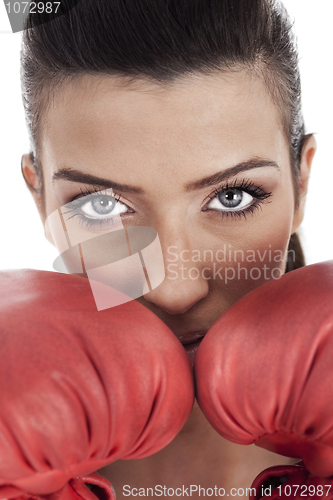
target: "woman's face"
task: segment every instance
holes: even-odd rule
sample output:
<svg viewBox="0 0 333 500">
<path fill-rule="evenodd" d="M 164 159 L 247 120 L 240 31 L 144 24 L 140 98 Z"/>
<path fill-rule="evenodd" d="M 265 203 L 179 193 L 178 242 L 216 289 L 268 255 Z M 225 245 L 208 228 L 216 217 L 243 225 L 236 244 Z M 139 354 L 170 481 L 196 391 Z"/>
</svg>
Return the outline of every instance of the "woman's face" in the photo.
<svg viewBox="0 0 333 500">
<path fill-rule="evenodd" d="M 235 301 L 267 280 L 276 279 L 284 272 L 289 238 L 301 221 L 301 212 L 294 210 L 295 201 L 289 156 L 289 146 L 284 134 L 277 107 L 272 103 L 263 81 L 243 71 L 212 76 L 192 76 L 165 87 L 143 81 L 127 84 L 112 77 L 87 76 L 63 87 L 47 112 L 41 136 L 41 159 L 44 175 L 46 216 L 76 198 L 80 213 L 75 219 L 88 237 L 110 230 L 107 225 L 112 214 L 121 213 L 123 226 L 148 226 L 157 230 L 162 248 L 166 275 L 164 281 L 156 288 L 137 300 L 157 314 L 184 343 L 192 342 L 204 334 L 218 317 Z M 83 194 L 103 191 L 104 197 L 86 203 Z M 108 215 L 108 203 L 111 186 L 118 201 Z M 103 205 L 106 211 L 102 216 L 99 208 Z"/>
</svg>

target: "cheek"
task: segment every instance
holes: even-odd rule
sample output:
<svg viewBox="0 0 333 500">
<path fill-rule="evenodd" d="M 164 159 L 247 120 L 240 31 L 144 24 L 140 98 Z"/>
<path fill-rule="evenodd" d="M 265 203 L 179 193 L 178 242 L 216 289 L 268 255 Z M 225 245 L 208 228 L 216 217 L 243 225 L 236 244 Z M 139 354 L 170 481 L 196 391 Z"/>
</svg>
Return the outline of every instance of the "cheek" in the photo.
<svg viewBox="0 0 333 500">
<path fill-rule="evenodd" d="M 291 202 L 285 200 L 280 207 L 274 206 L 262 217 L 255 221 L 250 218 L 237 226 L 232 221 L 226 230 L 217 237 L 213 237 L 211 246 L 213 258 L 210 262 L 205 262 L 206 270 L 206 276 L 210 275 L 210 289 L 222 298 L 228 307 L 247 293 L 269 280 L 279 278 L 285 271 L 288 248 L 292 224 L 293 206 Z"/>
</svg>

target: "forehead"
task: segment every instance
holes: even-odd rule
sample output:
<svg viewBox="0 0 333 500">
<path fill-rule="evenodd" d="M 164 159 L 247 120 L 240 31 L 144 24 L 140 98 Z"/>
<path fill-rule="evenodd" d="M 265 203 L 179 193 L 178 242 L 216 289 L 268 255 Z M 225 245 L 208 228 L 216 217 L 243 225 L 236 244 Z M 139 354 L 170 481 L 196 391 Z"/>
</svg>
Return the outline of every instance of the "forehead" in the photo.
<svg viewBox="0 0 333 500">
<path fill-rule="evenodd" d="M 46 113 L 42 136 L 42 160 L 47 160 L 52 171 L 63 164 L 86 171 L 98 165 L 99 174 L 110 172 L 111 163 L 114 169 L 121 168 L 135 181 L 133 165 L 137 166 L 178 173 L 180 165 L 186 176 L 187 168 L 191 170 L 191 181 L 194 169 L 208 163 L 233 164 L 252 156 L 275 156 L 282 147 L 286 150 L 287 144 L 277 107 L 272 101 L 264 83 L 259 77 L 244 71 L 208 75 L 192 75 L 169 84 L 161 84 L 140 80 L 130 83 L 118 78 L 107 76 L 85 76 L 63 85 Z"/>
</svg>

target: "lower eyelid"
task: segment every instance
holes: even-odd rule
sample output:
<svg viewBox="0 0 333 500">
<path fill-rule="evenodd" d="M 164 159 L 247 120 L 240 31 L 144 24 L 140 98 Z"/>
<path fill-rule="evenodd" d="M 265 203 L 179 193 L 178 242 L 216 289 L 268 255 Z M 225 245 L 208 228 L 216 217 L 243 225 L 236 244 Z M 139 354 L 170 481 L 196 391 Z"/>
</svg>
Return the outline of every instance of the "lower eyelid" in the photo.
<svg viewBox="0 0 333 500">
<path fill-rule="evenodd" d="M 222 219 L 226 217 L 229 218 L 234 218 L 238 219 L 243 217 L 246 219 L 248 214 L 249 215 L 253 215 L 254 212 L 261 209 L 262 207 L 262 203 L 264 203 L 257 200 L 255 202 L 241 209 L 237 210 L 214 210 L 215 213 Z"/>
<path fill-rule="evenodd" d="M 90 218 L 82 214 L 78 214 L 79 224 L 83 226 L 86 230 L 90 231 L 97 232 L 97 233 L 102 230 L 107 230 L 112 227 L 116 229 L 117 227 L 122 228 L 122 221 L 120 216 L 111 217 L 107 218 Z"/>
<path fill-rule="evenodd" d="M 221 210 L 209 208 L 207 206 L 209 202 L 202 208 L 202 211 L 207 212 L 211 212 L 211 217 L 219 217 L 220 220 L 224 218 L 238 219 L 244 217 L 246 220 L 247 215 L 251 215 L 258 210 L 262 209 L 263 204 L 270 203 L 272 202 L 267 200 L 271 195 L 271 193 L 267 193 L 266 199 L 260 199 L 253 197 L 253 202 L 245 207 L 239 209 L 229 210 L 231 209 Z"/>
</svg>

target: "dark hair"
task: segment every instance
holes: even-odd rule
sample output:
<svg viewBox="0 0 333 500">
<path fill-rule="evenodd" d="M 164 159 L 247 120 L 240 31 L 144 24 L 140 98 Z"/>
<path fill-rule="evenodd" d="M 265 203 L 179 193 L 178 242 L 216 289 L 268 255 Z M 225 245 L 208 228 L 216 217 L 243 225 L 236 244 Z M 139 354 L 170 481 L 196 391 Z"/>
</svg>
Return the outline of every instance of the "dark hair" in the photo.
<svg viewBox="0 0 333 500">
<path fill-rule="evenodd" d="M 206 74 L 218 71 L 236 71 L 243 69 L 254 72 L 264 79 L 269 93 L 279 111 L 283 128 L 290 145 L 290 161 L 294 186 L 296 207 L 299 202 L 299 188 L 298 184 L 301 150 L 304 139 L 304 125 L 301 108 L 301 90 L 297 50 L 291 22 L 283 5 L 276 0 L 80 0 L 74 9 L 50 22 L 44 22 L 41 16 L 37 21 L 43 23 L 35 27 L 32 17 L 28 17 L 26 30 L 23 35 L 22 56 L 22 82 L 24 103 L 36 170 L 42 183 L 42 170 L 39 164 L 38 151 L 38 134 L 45 110 L 53 93 L 63 82 L 85 74 L 98 74 L 117 75 L 131 81 L 140 78 L 151 79 L 165 85 L 173 83 L 177 78 L 198 72 Z M 70 0 L 62 0 L 65 6 L 70 4 Z M 304 266 L 304 257 L 300 261 Z"/>
</svg>

